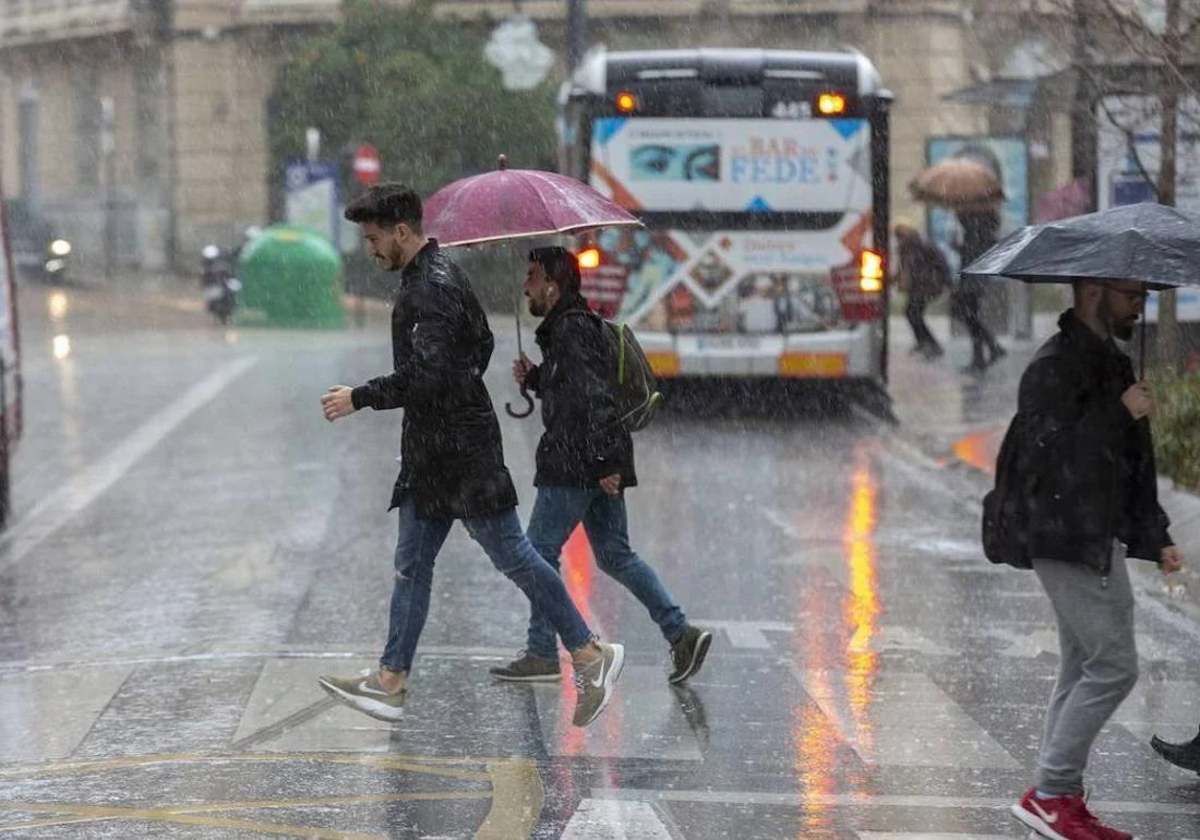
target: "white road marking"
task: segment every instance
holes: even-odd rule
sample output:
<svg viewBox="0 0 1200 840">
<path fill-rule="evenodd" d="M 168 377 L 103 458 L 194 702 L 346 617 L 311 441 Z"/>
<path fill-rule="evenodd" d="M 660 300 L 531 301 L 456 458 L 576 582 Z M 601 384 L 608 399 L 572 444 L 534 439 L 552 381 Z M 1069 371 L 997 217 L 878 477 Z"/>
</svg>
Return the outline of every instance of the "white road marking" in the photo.
<svg viewBox="0 0 1200 840">
<path fill-rule="evenodd" d="M 1010 798 L 898 795 L 872 795 L 859 793 L 825 794 L 774 793 L 745 791 L 613 789 L 591 789 L 591 798 L 630 801 L 741 805 L 768 805 L 787 807 L 843 807 L 855 809 L 872 808 L 996 809 L 1008 807 L 1017 800 L 1019 793 Z M 1097 812 L 1191 816 L 1200 816 L 1200 803 L 1189 804 L 1115 801 L 1111 802 L 1089 801 L 1089 808 Z"/>
<path fill-rule="evenodd" d="M 213 399 L 227 386 L 257 363 L 257 358 L 252 356 L 238 359 L 223 366 L 137 428 L 106 456 L 68 481 L 40 501 L 0 539 L 0 569 L 15 565 L 109 489 L 141 459 L 186 419 Z"/>
<path fill-rule="evenodd" d="M 562 835 L 562 840 L 671 840 L 671 835 L 660 819 L 652 804 L 647 802 L 595 799 L 582 799 Z"/>
<path fill-rule="evenodd" d="M 767 650 L 772 648 L 771 643 L 763 631 L 773 631 L 791 633 L 793 629 L 793 624 L 771 621 L 745 621 L 702 619 L 693 619 L 696 625 L 705 629 L 723 630 L 734 648 Z"/>
<path fill-rule="evenodd" d="M 1011 840 L 1011 835 L 935 833 L 882 832 L 858 831 L 858 840 Z"/>
</svg>

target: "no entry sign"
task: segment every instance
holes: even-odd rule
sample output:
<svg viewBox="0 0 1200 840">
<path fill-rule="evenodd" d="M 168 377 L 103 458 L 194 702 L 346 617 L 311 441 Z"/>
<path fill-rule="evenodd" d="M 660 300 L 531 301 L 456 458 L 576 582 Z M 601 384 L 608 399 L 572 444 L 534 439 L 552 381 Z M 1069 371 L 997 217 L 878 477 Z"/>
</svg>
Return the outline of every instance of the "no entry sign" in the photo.
<svg viewBox="0 0 1200 840">
<path fill-rule="evenodd" d="M 362 144 L 356 149 L 352 164 L 356 179 L 362 186 L 369 187 L 375 185 L 379 180 L 381 172 L 381 163 L 377 149 L 369 144 Z"/>
</svg>

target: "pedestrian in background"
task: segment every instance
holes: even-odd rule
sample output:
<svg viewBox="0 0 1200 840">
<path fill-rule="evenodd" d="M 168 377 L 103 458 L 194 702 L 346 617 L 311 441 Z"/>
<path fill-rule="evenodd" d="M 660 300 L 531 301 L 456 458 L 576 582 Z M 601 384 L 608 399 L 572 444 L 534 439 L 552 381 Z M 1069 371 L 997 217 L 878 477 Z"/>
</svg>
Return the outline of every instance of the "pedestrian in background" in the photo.
<svg viewBox="0 0 1200 840">
<path fill-rule="evenodd" d="M 600 569 L 626 587 L 647 609 L 670 646 L 672 667 L 668 682 L 679 685 L 701 668 L 711 642 L 711 632 L 690 625 L 652 568 L 630 547 L 624 490 L 637 484 L 632 437 L 622 422 L 615 395 L 617 362 L 606 325 L 592 313 L 580 291 L 580 276 L 576 255 L 560 247 L 531 250 L 525 290 L 531 314 L 545 319 L 535 333 L 543 364 L 534 366 L 523 354 L 513 365 L 514 380 L 541 398 L 544 430 L 535 455 L 537 496 L 527 532 L 535 549 L 558 571 L 562 547 L 581 521 Z M 490 670 L 497 679 L 513 681 L 556 681 L 560 673 L 554 626 L 534 604 L 527 635 L 527 647 L 516 660 Z"/>
<path fill-rule="evenodd" d="M 1004 499 L 1002 516 L 989 518 L 990 500 L 985 500 L 985 545 L 997 543 L 1001 527 L 1016 532 L 1026 562 L 1033 568 L 1054 607 L 1060 646 L 1059 674 L 1047 711 L 1034 784 L 1012 808 L 1014 815 L 1038 834 L 1054 840 L 1131 840 L 1131 834 L 1104 825 L 1088 810 L 1082 781 L 1092 746 L 1101 729 L 1136 684 L 1139 661 L 1134 638 L 1134 601 L 1125 557 L 1156 561 L 1165 574 L 1180 570 L 1183 558 L 1168 534 L 1168 521 L 1157 500 L 1157 476 L 1149 420 L 1156 404 L 1147 385 L 1135 381 L 1132 364 L 1113 339 L 1128 340 L 1145 304 L 1146 289 L 1137 282 L 1078 280 L 1074 284 L 1074 307 L 1059 318 L 1060 330 L 1041 347 L 1021 379 L 1018 410 L 998 461 L 995 498 Z"/>
<path fill-rule="evenodd" d="M 892 227 L 899 246 L 899 286 L 908 296 L 905 312 L 913 333 L 915 342 L 909 353 L 921 354 L 930 359 L 941 357 L 944 352 L 925 321 L 925 312 L 929 305 L 943 293 L 950 279 L 950 271 L 944 257 L 936 246 L 922 238 L 921 234 L 909 221 L 901 219 Z"/>
<path fill-rule="evenodd" d="M 401 437 L 402 465 L 390 506 L 399 509 L 400 532 L 394 560 L 395 570 L 388 637 L 377 671 L 355 678 L 320 677 L 320 684 L 333 698 L 382 720 L 400 720 L 417 643 L 429 610 L 434 562 L 455 520 L 461 520 L 472 538 L 482 547 L 498 570 L 515 583 L 561 637 L 573 658 L 577 690 L 574 725 L 587 726 L 605 709 L 625 661 L 622 645 L 599 643 L 574 606 L 558 573 L 536 552 L 519 525 L 516 492 L 503 458 L 500 428 L 483 379 L 495 343 L 483 311 L 464 272 L 421 232 L 422 206 L 418 194 L 401 184 L 377 185 L 349 205 L 344 217 L 360 226 L 369 254 L 387 270 L 402 272 L 392 315 L 393 371 L 354 388 L 337 385 L 321 398 L 325 417 L 331 422 L 367 407 L 379 410 L 404 408 Z"/>
<path fill-rule="evenodd" d="M 972 360 L 963 373 L 978 374 L 1008 354 L 985 323 L 981 311 L 985 290 L 982 280 L 961 274 L 951 294 L 951 314 L 965 325 L 972 343 Z M 993 246 L 997 240 L 1000 224 L 1000 217 L 997 208 L 981 211 L 961 211 L 956 213 L 962 236 L 953 245 L 960 257 L 960 265 L 963 269 Z"/>
</svg>

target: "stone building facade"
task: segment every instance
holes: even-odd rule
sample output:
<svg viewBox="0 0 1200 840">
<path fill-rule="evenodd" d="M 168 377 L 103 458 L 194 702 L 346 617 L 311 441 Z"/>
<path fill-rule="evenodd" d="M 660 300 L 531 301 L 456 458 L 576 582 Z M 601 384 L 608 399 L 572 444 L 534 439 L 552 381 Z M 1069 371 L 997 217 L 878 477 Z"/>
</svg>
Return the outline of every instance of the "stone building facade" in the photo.
<svg viewBox="0 0 1200 840">
<path fill-rule="evenodd" d="M 0 0 L 0 168 L 6 197 L 29 198 L 78 243 L 81 257 L 102 260 L 106 241 L 115 239 L 120 266 L 126 270 L 193 269 L 202 243 L 234 244 L 244 227 L 269 220 L 267 106 L 277 69 L 301 36 L 338 19 L 337 0 Z M 921 218 L 922 209 L 909 202 L 905 186 L 924 164 L 927 137 L 982 134 L 1005 116 L 979 104 L 947 101 L 944 97 L 996 74 L 1029 37 L 1030 0 L 724 0 L 587 0 L 589 42 L 615 49 L 671 45 L 797 48 L 858 48 L 874 61 L 897 98 L 893 121 L 893 213 Z M 523 0 L 520 10 L 538 21 L 542 39 L 561 56 L 566 54 L 565 0 Z M 464 19 L 464 25 L 490 26 L 514 12 L 514 3 L 497 0 L 439 0 L 438 12 Z M 1034 130 L 1047 137 L 1048 184 L 1070 174 L 1063 162 L 1064 116 L 1051 113 Z"/>
</svg>

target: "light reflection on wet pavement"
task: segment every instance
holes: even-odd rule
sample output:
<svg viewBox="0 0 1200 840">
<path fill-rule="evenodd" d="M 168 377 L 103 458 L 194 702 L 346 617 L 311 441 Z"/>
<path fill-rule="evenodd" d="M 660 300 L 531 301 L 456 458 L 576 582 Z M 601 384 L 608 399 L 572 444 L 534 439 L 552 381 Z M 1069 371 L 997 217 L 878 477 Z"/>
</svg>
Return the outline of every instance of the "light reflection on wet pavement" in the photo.
<svg viewBox="0 0 1200 840">
<path fill-rule="evenodd" d="M 386 331 L 376 312 L 369 330 L 314 334 L 212 330 L 198 313 L 169 299 L 106 299 L 69 289 L 58 303 L 36 290 L 25 293 L 27 428 L 14 475 L 18 521 L 0 547 L 0 837 L 81 838 L 293 836 L 319 838 L 819 838 L 897 840 L 1020 837 L 1006 807 L 1027 784 L 1057 659 L 1051 614 L 1032 577 L 987 565 L 977 546 L 977 499 L 960 478 L 837 405 L 810 406 L 795 417 L 668 414 L 637 438 L 640 486 L 629 495 L 633 541 L 695 622 L 716 632 L 705 669 L 682 689 L 668 686 L 669 652 L 641 605 L 596 569 L 580 534 L 563 554 L 571 594 L 603 636 L 626 643 L 630 661 L 612 706 L 587 731 L 570 727 L 571 685 L 496 685 L 486 670 L 523 646 L 525 602 L 456 527 L 439 559 L 432 610 L 402 722 L 387 726 L 329 702 L 314 682 L 319 673 L 350 673 L 373 662 L 385 628 L 395 518 L 385 513 L 397 449 L 398 417 L 364 413 L 329 427 L 316 405 L 324 387 L 380 373 L 388 357 Z M 1160 762 L 1145 745 L 1151 733 L 1189 736 L 1200 719 L 1196 628 L 1145 609 L 1139 615 L 1142 682 L 1098 742 L 1090 772 L 1094 810 L 1144 838 L 1200 838 L 1200 783 Z M 503 419 L 507 456 L 528 517 L 537 422 Z M 512 394 L 503 374 L 516 344 L 504 332 L 488 379 L 497 405 Z M 55 359 L 53 336 L 70 335 L 71 354 Z"/>
</svg>

